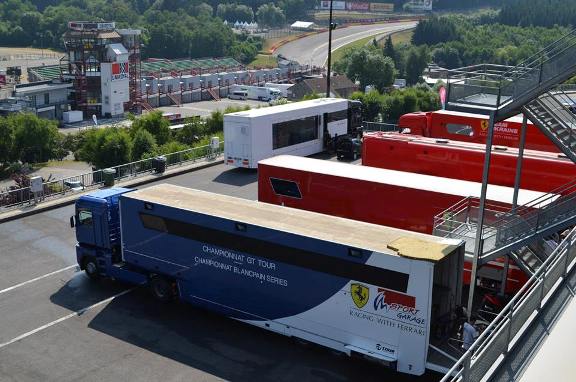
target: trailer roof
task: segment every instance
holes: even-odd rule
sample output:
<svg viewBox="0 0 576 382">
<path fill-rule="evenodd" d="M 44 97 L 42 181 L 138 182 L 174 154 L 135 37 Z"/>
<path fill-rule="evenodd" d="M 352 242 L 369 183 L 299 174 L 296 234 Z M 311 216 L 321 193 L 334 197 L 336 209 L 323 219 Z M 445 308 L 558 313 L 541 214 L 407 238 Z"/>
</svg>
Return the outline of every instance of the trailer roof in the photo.
<svg viewBox="0 0 576 382">
<path fill-rule="evenodd" d="M 432 114 L 449 115 L 467 117 L 477 119 L 482 119 L 486 120 L 490 119 L 488 115 L 478 114 L 463 112 L 448 110 L 439 110 L 432 112 Z M 498 123 L 507 122 L 513 122 L 522 123 L 522 115 L 517 115 L 509 118 Z M 532 124 L 532 122 L 528 120 L 528 124 Z"/>
<path fill-rule="evenodd" d="M 410 134 L 406 134 L 395 132 L 384 132 L 377 131 L 364 133 L 363 138 L 387 140 L 394 140 L 406 142 L 417 145 L 431 145 L 439 147 L 447 147 L 468 150 L 478 152 L 485 153 L 486 149 L 485 144 L 481 143 L 460 141 L 443 138 L 433 138 Z M 524 149 L 524 157 L 561 161 L 572 163 L 564 154 L 527 149 Z M 499 145 L 493 146 L 493 153 L 504 154 L 517 157 L 519 152 L 519 148 Z"/>
<path fill-rule="evenodd" d="M 276 115 L 282 113 L 296 111 L 294 110 L 302 111 L 324 105 L 348 104 L 348 100 L 337 98 L 320 98 L 318 99 L 288 103 L 287 104 L 261 108 L 226 114 L 225 117 L 259 117 L 269 115 Z"/>
<path fill-rule="evenodd" d="M 392 256 L 399 256 L 413 259 L 436 262 L 456 251 L 461 244 L 459 240 L 449 239 L 336 217 L 322 214 L 243 199 L 166 184 L 163 184 L 125 194 L 123 197 L 196 212 L 208 215 L 282 231 L 357 248 L 369 250 Z"/>
<path fill-rule="evenodd" d="M 297 170 L 380 183 L 403 187 L 461 196 L 463 199 L 467 197 L 480 197 L 481 184 L 476 182 L 445 178 L 415 173 L 405 172 L 358 165 L 354 165 L 332 161 L 285 155 L 281 155 L 260 161 L 259 164 L 282 167 Z M 513 188 L 493 185 L 489 185 L 488 189 L 487 198 L 491 201 L 511 204 L 513 199 Z M 521 189 L 518 196 L 518 205 L 524 205 L 547 194 L 540 192 Z"/>
</svg>

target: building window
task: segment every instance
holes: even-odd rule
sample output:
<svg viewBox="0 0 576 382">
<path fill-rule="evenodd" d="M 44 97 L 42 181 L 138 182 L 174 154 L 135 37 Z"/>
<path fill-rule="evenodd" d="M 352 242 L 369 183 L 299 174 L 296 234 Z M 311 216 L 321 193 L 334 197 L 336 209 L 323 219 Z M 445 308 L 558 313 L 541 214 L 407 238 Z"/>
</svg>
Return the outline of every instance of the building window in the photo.
<svg viewBox="0 0 576 382">
<path fill-rule="evenodd" d="M 293 181 L 286 180 L 274 178 L 270 178 L 270 182 L 275 193 L 278 195 L 301 199 L 302 197 L 297 183 Z"/>
<path fill-rule="evenodd" d="M 473 129 L 470 125 L 460 124 L 449 123 L 445 125 L 448 133 L 453 134 L 469 136 L 473 136 Z"/>
<path fill-rule="evenodd" d="M 313 116 L 300 119 L 273 124 L 273 148 L 274 150 L 318 139 L 318 116 Z"/>
<path fill-rule="evenodd" d="M 50 104 L 50 100 L 49 93 L 45 93 L 44 96 L 44 104 L 46 105 Z"/>
</svg>

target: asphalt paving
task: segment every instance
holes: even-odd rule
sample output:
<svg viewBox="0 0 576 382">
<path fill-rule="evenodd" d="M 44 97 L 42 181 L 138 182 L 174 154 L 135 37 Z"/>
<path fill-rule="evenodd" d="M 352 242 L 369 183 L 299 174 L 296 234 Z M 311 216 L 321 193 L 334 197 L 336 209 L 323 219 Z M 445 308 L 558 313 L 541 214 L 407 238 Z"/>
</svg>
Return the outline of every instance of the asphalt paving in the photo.
<svg viewBox="0 0 576 382">
<path fill-rule="evenodd" d="M 184 303 L 161 303 L 153 299 L 144 287 L 135 287 L 108 280 L 92 282 L 76 268 L 74 230 L 69 227 L 69 218 L 73 213 L 72 205 L 0 224 L 0 381 L 201 381 L 229 380 L 234 381 L 373 381 L 386 379 L 397 381 L 423 381 L 438 380 L 435 374 L 417 378 L 395 374 L 377 364 L 336 354 L 318 346 L 300 344 L 291 339 L 213 314 Z M 257 199 L 257 177 L 255 172 L 218 165 L 160 181 L 249 199 Z"/>
<path fill-rule="evenodd" d="M 303 65 L 307 64 L 312 66 L 323 67 L 327 59 L 328 51 L 328 31 L 293 41 L 282 46 L 274 53 L 297 61 Z M 410 20 L 409 22 L 402 22 L 381 24 L 357 25 L 333 30 L 332 41 L 332 52 L 345 46 L 355 41 L 371 36 L 377 36 L 414 28 L 418 23 Z"/>
</svg>

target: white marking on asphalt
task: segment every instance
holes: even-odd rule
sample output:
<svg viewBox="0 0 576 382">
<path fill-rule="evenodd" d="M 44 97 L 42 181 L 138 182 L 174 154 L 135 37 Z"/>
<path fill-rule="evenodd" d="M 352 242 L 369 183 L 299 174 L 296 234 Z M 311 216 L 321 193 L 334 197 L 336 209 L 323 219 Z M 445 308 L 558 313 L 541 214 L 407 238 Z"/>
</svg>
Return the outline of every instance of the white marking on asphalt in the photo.
<svg viewBox="0 0 576 382">
<path fill-rule="evenodd" d="M 62 272 L 79 267 L 76 265 L 72 265 L 61 269 L 30 280 L 21 283 L 2 290 L 0 290 L 0 294 L 2 294 L 13 290 L 18 288 L 35 282 Z"/>
<path fill-rule="evenodd" d="M 117 298 L 122 296 L 136 289 L 138 287 L 133 287 L 131 288 L 99 302 L 84 308 L 72 313 L 32 330 L 4 343 L 0 343 L 0 350 L 5 347 L 19 341 L 55 325 L 71 318 L 79 316 L 90 310 L 110 302 Z"/>
</svg>

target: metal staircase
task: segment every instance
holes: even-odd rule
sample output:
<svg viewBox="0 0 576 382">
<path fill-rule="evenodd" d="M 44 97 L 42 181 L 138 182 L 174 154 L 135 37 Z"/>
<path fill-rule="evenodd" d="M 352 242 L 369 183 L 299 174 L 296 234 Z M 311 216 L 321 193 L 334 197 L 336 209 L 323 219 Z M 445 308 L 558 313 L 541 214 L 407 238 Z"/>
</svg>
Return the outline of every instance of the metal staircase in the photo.
<svg viewBox="0 0 576 382">
<path fill-rule="evenodd" d="M 523 106 L 564 81 L 576 74 L 576 28 L 560 39 L 554 42 L 516 66 L 506 66 L 486 64 L 467 67 L 448 72 L 448 84 L 447 105 L 448 109 L 472 112 L 494 113 L 497 122 L 519 113 Z"/>
<path fill-rule="evenodd" d="M 545 252 L 535 247 L 529 247 L 530 252 L 537 252 L 536 258 L 530 256 L 529 252 L 523 248 L 544 238 L 576 224 L 576 180 L 525 205 L 513 210 L 508 210 L 501 204 L 488 204 L 485 213 L 485 219 L 481 237 L 481 253 L 479 257 L 479 265 L 483 264 L 498 257 L 514 252 L 512 257 L 533 272 L 537 270 L 538 262 L 542 263 L 545 259 Z M 479 200 L 475 198 L 467 198 L 435 217 L 433 233 L 438 236 L 457 238 L 466 242 L 466 253 L 473 254 L 479 213 Z"/>
<path fill-rule="evenodd" d="M 555 247 L 545 240 L 541 240 L 530 244 L 517 250 L 510 251 L 510 256 L 523 271 L 530 276 L 537 272 L 544 263 L 553 252 Z"/>
<path fill-rule="evenodd" d="M 561 86 L 553 89 L 541 95 L 537 98 L 524 106 L 522 109 L 524 113 L 566 156 L 576 163 L 576 103 L 572 97 L 576 98 L 576 88 L 569 88 Z"/>
</svg>

